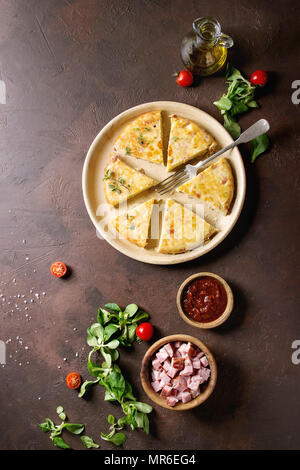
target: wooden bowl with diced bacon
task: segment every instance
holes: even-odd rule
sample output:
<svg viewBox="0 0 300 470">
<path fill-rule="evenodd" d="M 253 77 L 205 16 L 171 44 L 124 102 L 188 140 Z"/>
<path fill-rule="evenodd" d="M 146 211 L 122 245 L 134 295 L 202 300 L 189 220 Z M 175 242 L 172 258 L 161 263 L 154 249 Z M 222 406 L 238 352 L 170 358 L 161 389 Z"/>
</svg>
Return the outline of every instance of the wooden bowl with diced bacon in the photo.
<svg viewBox="0 0 300 470">
<path fill-rule="evenodd" d="M 198 406 L 204 402 L 211 394 L 215 388 L 217 377 L 217 368 L 215 360 L 212 354 L 205 344 L 197 338 L 187 335 L 181 334 L 177 334 L 162 338 L 153 344 L 147 351 L 143 359 L 140 375 L 143 388 L 150 399 L 161 407 L 177 411 L 184 411 Z"/>
</svg>

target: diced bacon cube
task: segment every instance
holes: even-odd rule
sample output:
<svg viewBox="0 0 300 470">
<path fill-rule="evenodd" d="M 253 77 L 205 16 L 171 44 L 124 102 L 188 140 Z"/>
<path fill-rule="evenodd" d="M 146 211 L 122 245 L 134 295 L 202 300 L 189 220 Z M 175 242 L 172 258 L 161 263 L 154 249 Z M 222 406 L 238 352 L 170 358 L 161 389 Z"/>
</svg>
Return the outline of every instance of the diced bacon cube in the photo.
<svg viewBox="0 0 300 470">
<path fill-rule="evenodd" d="M 186 357 L 185 360 L 185 367 L 188 366 L 192 367 L 192 362 L 190 358 L 188 357 Z"/>
<path fill-rule="evenodd" d="M 192 390 L 191 395 L 193 399 L 200 395 L 200 391 L 198 389 L 197 391 L 193 391 Z"/>
<path fill-rule="evenodd" d="M 155 392 L 159 392 L 162 388 L 162 386 L 160 382 L 158 381 L 153 381 L 155 382 L 151 382 L 151 385 L 153 389 Z"/>
<path fill-rule="evenodd" d="M 199 375 L 205 380 L 203 381 L 207 381 L 209 379 L 211 371 L 209 370 L 211 369 L 205 368 L 201 368 L 199 371 Z"/>
<path fill-rule="evenodd" d="M 179 347 L 177 351 L 180 352 L 181 356 L 183 357 L 187 355 L 186 346 L 187 348 L 187 343 L 181 343 L 183 344 Z"/>
<path fill-rule="evenodd" d="M 168 356 L 173 357 L 174 351 L 172 345 L 169 343 L 168 343 L 163 347 L 163 351 L 164 349 L 168 355 Z"/>
<path fill-rule="evenodd" d="M 151 375 L 151 376 L 153 380 L 154 381 L 159 380 L 160 376 L 160 371 L 158 370 L 153 369 Z"/>
<path fill-rule="evenodd" d="M 209 364 L 208 360 L 206 356 L 203 356 L 200 360 L 202 365 L 205 367 L 207 367 Z"/>
<path fill-rule="evenodd" d="M 175 406 L 178 401 L 178 399 L 176 397 L 170 396 L 168 398 L 167 396 L 166 403 L 167 405 L 172 407 Z"/>
<path fill-rule="evenodd" d="M 173 378 L 172 384 L 174 389 L 180 391 L 178 392 L 184 391 L 187 387 L 187 385 L 185 377 L 181 376 L 180 376 Z"/>
<path fill-rule="evenodd" d="M 204 354 L 202 351 L 198 353 L 196 357 L 197 359 L 201 359 L 204 355 Z"/>
<path fill-rule="evenodd" d="M 161 367 L 161 363 L 157 358 L 152 361 L 152 366 L 154 370 L 159 370 Z"/>
<path fill-rule="evenodd" d="M 167 373 L 169 377 L 174 378 L 178 372 L 178 369 L 171 367 L 169 371 Z"/>
<path fill-rule="evenodd" d="M 199 349 L 191 343 L 189 342 L 187 346 L 186 351 L 189 357 L 193 357 L 197 356 L 197 355 L 199 351 Z"/>
<path fill-rule="evenodd" d="M 166 360 L 163 364 L 162 366 L 164 370 L 168 373 L 168 372 L 171 368 L 171 364 L 169 360 Z"/>
<path fill-rule="evenodd" d="M 176 350 L 174 353 L 174 356 L 172 357 L 178 357 L 176 358 L 181 357 L 181 355 L 180 351 Z"/>
<path fill-rule="evenodd" d="M 171 380 L 169 376 L 163 371 L 162 370 L 160 377 L 160 379 L 163 384 L 163 385 L 167 385 L 169 384 Z"/>
<path fill-rule="evenodd" d="M 200 376 L 197 375 L 190 378 L 187 383 L 189 389 L 195 392 L 196 391 L 199 389 L 200 384 L 201 380 Z"/>
<path fill-rule="evenodd" d="M 174 343 L 174 347 L 177 349 L 181 346 L 182 342 L 181 341 L 177 341 L 175 342 Z"/>
<path fill-rule="evenodd" d="M 191 376 L 193 373 L 193 367 L 189 365 L 185 365 L 185 367 L 182 371 L 181 370 L 179 374 L 185 376 Z"/>
<path fill-rule="evenodd" d="M 184 358 L 180 358 L 174 357 L 173 356 L 171 364 L 172 368 L 179 369 L 177 370 L 181 370 L 183 369 L 185 365 L 185 361 Z"/>
<path fill-rule="evenodd" d="M 169 357 L 167 352 L 162 348 L 156 353 L 156 357 L 160 362 L 161 363 L 162 363 Z"/>
<path fill-rule="evenodd" d="M 192 362 L 193 368 L 196 369 L 200 369 L 201 367 L 201 363 L 199 359 L 194 359 Z"/>
<path fill-rule="evenodd" d="M 172 391 L 172 387 L 167 385 L 166 385 L 162 388 L 161 395 L 161 396 L 165 396 L 167 397 L 171 395 Z"/>
<path fill-rule="evenodd" d="M 192 398 L 190 393 L 187 391 L 183 392 L 181 394 L 181 399 L 183 403 L 187 403 L 187 402 L 191 401 Z"/>
</svg>

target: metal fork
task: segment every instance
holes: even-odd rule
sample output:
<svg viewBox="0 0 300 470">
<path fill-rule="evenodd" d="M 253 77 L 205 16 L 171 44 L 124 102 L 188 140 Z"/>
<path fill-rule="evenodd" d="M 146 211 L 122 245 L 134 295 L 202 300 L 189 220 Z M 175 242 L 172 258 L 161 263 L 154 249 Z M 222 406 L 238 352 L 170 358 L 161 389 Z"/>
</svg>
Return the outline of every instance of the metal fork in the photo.
<svg viewBox="0 0 300 470">
<path fill-rule="evenodd" d="M 169 177 L 160 182 L 154 189 L 161 195 L 163 195 L 173 191 L 176 187 L 181 185 L 197 175 L 199 169 L 205 166 L 209 162 L 222 154 L 227 151 L 242 143 L 246 143 L 259 136 L 267 132 L 270 127 L 268 121 L 264 119 L 261 119 L 251 126 L 239 136 L 240 137 L 227 146 L 206 159 L 194 165 L 187 164 L 183 169 L 176 172 Z"/>
</svg>

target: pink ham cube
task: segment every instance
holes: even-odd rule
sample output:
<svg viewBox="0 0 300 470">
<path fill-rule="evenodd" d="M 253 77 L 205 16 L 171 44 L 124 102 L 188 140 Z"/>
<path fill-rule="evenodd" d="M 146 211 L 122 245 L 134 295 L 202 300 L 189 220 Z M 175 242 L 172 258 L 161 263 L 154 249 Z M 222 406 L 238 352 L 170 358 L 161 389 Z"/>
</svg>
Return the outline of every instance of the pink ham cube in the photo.
<svg viewBox="0 0 300 470">
<path fill-rule="evenodd" d="M 204 353 L 203 352 L 199 352 L 196 357 L 197 359 L 201 359 L 204 355 Z"/>
<path fill-rule="evenodd" d="M 167 373 L 169 377 L 174 378 L 178 372 L 178 369 L 177 369 L 173 367 L 171 367 L 169 371 Z"/>
<path fill-rule="evenodd" d="M 178 399 L 177 398 L 172 396 L 168 396 L 166 400 L 166 403 L 167 405 L 172 407 L 175 406 L 178 401 Z"/>
<path fill-rule="evenodd" d="M 180 357 L 181 358 L 173 357 L 172 360 L 171 364 L 172 368 L 174 368 L 180 370 L 184 369 L 185 363 L 185 362 L 184 358 Z"/>
<path fill-rule="evenodd" d="M 184 391 L 187 387 L 187 383 L 185 377 L 181 376 L 177 376 L 179 377 L 174 378 L 172 382 L 173 388 L 174 389 L 179 391 L 180 392 Z"/>
<path fill-rule="evenodd" d="M 200 369 L 201 367 L 201 363 L 199 359 L 194 359 L 192 362 L 193 368 L 196 369 Z"/>
<path fill-rule="evenodd" d="M 187 343 L 181 343 L 183 344 L 179 347 L 177 351 L 180 352 L 181 356 L 184 357 L 187 355 L 186 346 L 187 348 Z"/>
<path fill-rule="evenodd" d="M 174 347 L 177 349 L 181 346 L 182 342 L 181 341 L 177 341 L 175 342 L 174 343 Z"/>
<path fill-rule="evenodd" d="M 155 381 L 160 379 L 160 371 L 158 370 L 154 370 L 153 368 L 151 375 L 151 376 L 154 382 Z"/>
<path fill-rule="evenodd" d="M 174 351 L 172 345 L 169 343 L 167 343 L 162 349 L 167 353 L 169 357 L 173 357 Z"/>
<path fill-rule="evenodd" d="M 165 396 L 167 397 L 171 395 L 172 393 L 172 387 L 167 385 L 166 385 L 162 388 L 161 395 L 161 396 Z"/>
<path fill-rule="evenodd" d="M 190 342 L 187 344 L 186 351 L 189 357 L 193 357 L 197 356 L 197 355 L 199 351 L 199 349 L 191 343 Z"/>
<path fill-rule="evenodd" d="M 168 373 L 168 372 L 171 368 L 171 364 L 169 360 L 166 360 L 163 364 L 162 366 L 166 373 Z"/>
<path fill-rule="evenodd" d="M 208 360 L 206 356 L 203 356 L 200 360 L 201 364 L 205 367 L 207 367 L 209 364 Z"/>
<path fill-rule="evenodd" d="M 185 365 L 185 367 L 182 371 L 181 370 L 179 374 L 183 376 L 191 376 L 193 373 L 193 367 L 190 365 Z"/>
<path fill-rule="evenodd" d="M 171 380 L 169 376 L 163 371 L 162 371 L 160 375 L 160 379 L 163 384 L 163 385 L 167 385 L 170 384 Z"/>
<path fill-rule="evenodd" d="M 181 354 L 179 350 L 177 350 L 174 352 L 174 356 L 172 356 L 177 358 L 182 356 L 181 355 Z"/>
<path fill-rule="evenodd" d="M 160 362 L 161 363 L 162 363 L 169 357 L 167 352 L 162 348 L 156 353 L 156 357 Z"/>
<path fill-rule="evenodd" d="M 183 403 L 187 403 L 187 402 L 191 401 L 192 397 L 190 393 L 187 391 L 183 392 L 181 394 L 181 399 Z"/>
<path fill-rule="evenodd" d="M 187 383 L 189 389 L 195 392 L 198 391 L 200 384 L 201 380 L 200 376 L 197 376 L 197 375 L 190 378 Z"/>
<path fill-rule="evenodd" d="M 203 381 L 207 381 L 209 379 L 211 371 L 210 370 L 210 369 L 205 368 L 201 368 L 199 371 L 199 375 L 205 380 Z"/>
<path fill-rule="evenodd" d="M 152 362 L 152 366 L 154 370 L 159 370 L 161 367 L 161 363 L 158 359 L 154 359 Z"/>
<path fill-rule="evenodd" d="M 155 382 L 151 382 L 151 385 L 153 389 L 155 392 L 159 392 L 162 388 L 162 386 L 160 382 L 158 381 L 153 381 Z"/>
</svg>

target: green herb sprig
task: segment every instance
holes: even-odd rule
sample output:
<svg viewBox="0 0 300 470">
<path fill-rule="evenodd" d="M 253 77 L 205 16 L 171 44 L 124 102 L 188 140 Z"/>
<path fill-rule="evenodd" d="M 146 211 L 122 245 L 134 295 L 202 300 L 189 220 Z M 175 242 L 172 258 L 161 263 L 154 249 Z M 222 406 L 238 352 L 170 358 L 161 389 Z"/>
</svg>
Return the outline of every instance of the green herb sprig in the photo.
<svg viewBox="0 0 300 470">
<path fill-rule="evenodd" d="M 114 172 L 109 170 L 106 170 L 103 180 L 104 181 L 110 180 L 111 182 L 109 185 L 109 187 L 113 193 L 114 192 L 116 191 L 119 195 L 121 192 L 120 186 L 125 188 L 129 193 L 130 191 L 130 186 L 128 183 L 126 186 L 124 179 L 122 178 L 117 178 L 114 176 Z"/>
<path fill-rule="evenodd" d="M 226 80 L 228 84 L 228 89 L 227 94 L 223 94 L 220 100 L 214 102 L 220 111 L 224 118 L 224 127 L 229 132 L 233 139 L 237 139 L 241 133 L 241 128 L 237 121 L 237 116 L 246 112 L 251 109 L 258 108 L 259 106 L 254 97 L 256 87 L 251 84 L 248 80 L 243 77 L 240 71 L 231 65 L 227 63 L 226 76 Z M 252 141 L 252 148 L 251 161 L 254 162 L 259 155 L 267 150 L 269 146 L 269 139 L 265 133 Z"/>
<path fill-rule="evenodd" d="M 116 362 L 119 357 L 118 346 L 130 348 L 137 339 L 136 330 L 139 322 L 148 318 L 148 314 L 142 310 L 135 304 L 128 304 L 124 311 L 115 303 L 107 303 L 105 307 L 98 310 L 97 323 L 92 324 L 87 330 L 87 344 L 93 348 L 89 353 L 87 367 L 90 374 L 97 379 L 89 380 L 83 383 L 79 392 L 79 397 L 83 396 L 89 387 L 97 383 L 105 388 L 105 393 L 104 400 L 119 403 L 125 416 L 117 420 L 110 414 L 108 420 L 110 427 L 110 433 L 101 433 L 101 438 L 118 446 L 125 442 L 126 437 L 123 433 L 117 432 L 128 426 L 133 430 L 141 427 L 147 433 L 149 433 L 149 424 L 148 415 L 152 410 L 152 406 L 138 401 L 134 395 L 130 384 L 125 378 Z M 92 360 L 92 355 L 100 353 L 105 361 L 100 365 Z"/>
<path fill-rule="evenodd" d="M 58 415 L 62 421 L 60 425 L 56 425 L 50 418 L 45 418 L 45 422 L 38 424 L 44 433 L 50 432 L 50 438 L 55 446 L 64 449 L 71 449 L 70 445 L 64 441 L 61 435 L 64 429 L 73 434 L 79 435 L 83 432 L 85 427 L 83 424 L 71 423 L 65 422 L 67 417 L 62 406 L 58 406 L 56 410 Z"/>
</svg>

